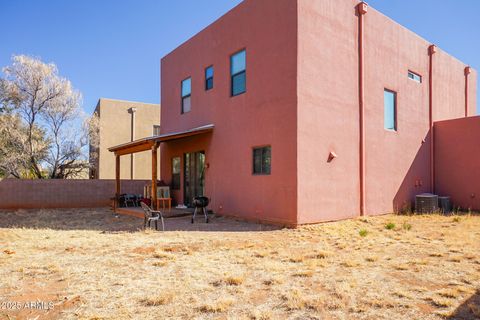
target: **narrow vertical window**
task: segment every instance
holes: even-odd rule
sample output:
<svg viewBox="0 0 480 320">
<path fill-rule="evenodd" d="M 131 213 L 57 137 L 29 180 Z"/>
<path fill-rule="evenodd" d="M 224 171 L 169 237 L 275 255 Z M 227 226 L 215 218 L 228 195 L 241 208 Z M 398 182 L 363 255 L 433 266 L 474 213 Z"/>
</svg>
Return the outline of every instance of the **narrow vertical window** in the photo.
<svg viewBox="0 0 480 320">
<path fill-rule="evenodd" d="M 190 112 L 191 108 L 191 78 L 187 78 L 181 82 L 181 91 L 182 109 L 182 113 Z"/>
<path fill-rule="evenodd" d="M 258 175 L 269 175 L 271 172 L 271 149 L 270 145 L 265 147 L 255 148 L 253 150 L 253 174 Z"/>
<path fill-rule="evenodd" d="M 397 129 L 397 105 L 396 92 L 386 89 L 384 89 L 384 128 L 388 130 L 391 130 L 396 131 Z"/>
<path fill-rule="evenodd" d="M 205 69 L 205 90 L 209 90 L 213 88 L 213 81 L 214 71 L 213 66 L 210 66 Z"/>
<path fill-rule="evenodd" d="M 173 157 L 172 160 L 172 190 L 179 190 L 180 188 L 180 167 L 181 169 L 180 157 Z"/>
<path fill-rule="evenodd" d="M 245 92 L 246 90 L 246 50 L 241 51 L 234 54 L 230 57 L 231 75 L 231 96 L 235 96 Z"/>
</svg>

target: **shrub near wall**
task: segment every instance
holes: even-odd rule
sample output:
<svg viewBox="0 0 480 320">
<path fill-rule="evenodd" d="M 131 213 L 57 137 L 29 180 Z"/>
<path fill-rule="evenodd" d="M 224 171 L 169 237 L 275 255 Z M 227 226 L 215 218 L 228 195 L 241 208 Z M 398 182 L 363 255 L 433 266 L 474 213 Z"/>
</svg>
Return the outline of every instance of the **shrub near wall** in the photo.
<svg viewBox="0 0 480 320">
<path fill-rule="evenodd" d="M 64 208 L 87 207 L 100 207 L 112 205 L 110 198 L 114 196 L 115 192 L 115 180 L 28 180 L 6 179 L 0 181 L 0 209 L 40 208 Z M 121 193 L 143 194 L 143 189 L 144 185 L 150 182 L 149 180 L 121 180 Z"/>
</svg>

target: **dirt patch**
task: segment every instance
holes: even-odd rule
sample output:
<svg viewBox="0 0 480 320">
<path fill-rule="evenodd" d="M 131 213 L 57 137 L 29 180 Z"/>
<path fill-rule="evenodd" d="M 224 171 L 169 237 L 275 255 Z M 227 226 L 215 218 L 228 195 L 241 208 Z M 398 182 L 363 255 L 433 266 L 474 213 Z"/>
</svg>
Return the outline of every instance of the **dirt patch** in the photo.
<svg viewBox="0 0 480 320">
<path fill-rule="evenodd" d="M 58 279 L 52 279 L 50 280 L 41 282 L 33 280 L 24 281 L 17 284 L 18 290 L 3 290 L 1 304 L 2 302 L 2 310 L 0 310 L 0 314 L 7 318 L 12 317 L 15 319 L 60 319 L 61 313 L 80 304 L 81 300 L 79 296 L 70 297 L 66 295 L 66 286 L 65 282 Z"/>
<path fill-rule="evenodd" d="M 480 281 L 478 253 L 480 249 L 480 215 L 466 215 L 458 219 L 437 215 L 403 216 L 389 215 L 307 226 L 294 229 L 281 229 L 241 222 L 225 218 L 213 217 L 208 225 L 200 222 L 191 225 L 189 217 L 166 219 L 166 232 L 137 230 L 143 220 L 125 216 L 114 218 L 109 210 L 99 209 L 0 212 L 0 228 L 0 298 L 24 303 L 30 301 L 53 302 L 54 308 L 47 310 L 0 310 L 0 315 L 20 318 L 35 317 L 39 319 L 71 318 L 92 319 L 158 319 L 159 315 L 165 318 L 188 319 L 399 319 L 473 319 L 480 312 L 478 308 Z"/>
<path fill-rule="evenodd" d="M 156 250 L 156 248 L 151 246 L 149 247 L 138 247 L 133 249 L 132 252 L 138 254 L 144 255 L 148 255 L 154 253 Z"/>
<path fill-rule="evenodd" d="M 431 304 L 421 303 L 417 303 L 416 306 L 418 307 L 419 311 L 425 314 L 432 314 L 435 310 L 435 309 Z"/>
</svg>

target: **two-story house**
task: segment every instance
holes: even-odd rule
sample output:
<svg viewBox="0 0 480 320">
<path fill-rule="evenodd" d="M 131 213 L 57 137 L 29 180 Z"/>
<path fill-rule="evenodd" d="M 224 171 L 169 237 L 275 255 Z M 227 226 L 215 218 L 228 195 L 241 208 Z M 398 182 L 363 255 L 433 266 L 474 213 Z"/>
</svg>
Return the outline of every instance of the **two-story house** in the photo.
<svg viewBox="0 0 480 320">
<path fill-rule="evenodd" d="M 152 146 L 160 147 L 162 180 L 171 184 L 176 202 L 189 204 L 195 195 L 205 195 L 211 198 L 211 209 L 218 213 L 253 220 L 294 225 L 347 218 L 367 214 L 380 214 L 402 209 L 410 204 L 416 194 L 434 190 L 433 121 L 474 115 L 476 103 L 476 71 L 377 11 L 356 0 L 327 0 L 313 1 L 291 0 L 246 0 L 161 59 L 161 135 Z"/>
</svg>

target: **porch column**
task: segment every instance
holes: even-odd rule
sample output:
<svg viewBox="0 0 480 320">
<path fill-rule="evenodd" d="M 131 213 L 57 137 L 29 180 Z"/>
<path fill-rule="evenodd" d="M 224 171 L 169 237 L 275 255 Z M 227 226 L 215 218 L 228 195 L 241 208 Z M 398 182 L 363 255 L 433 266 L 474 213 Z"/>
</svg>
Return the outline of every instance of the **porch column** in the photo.
<svg viewBox="0 0 480 320">
<path fill-rule="evenodd" d="M 156 210 L 157 208 L 157 150 L 159 146 L 156 142 L 152 147 L 152 198 L 152 208 Z"/>
<path fill-rule="evenodd" d="M 116 210 L 117 204 L 120 194 L 120 155 L 117 154 L 115 155 L 116 159 L 115 165 L 116 171 L 115 170 L 116 184 L 116 188 L 114 206 L 114 210 Z"/>
</svg>

